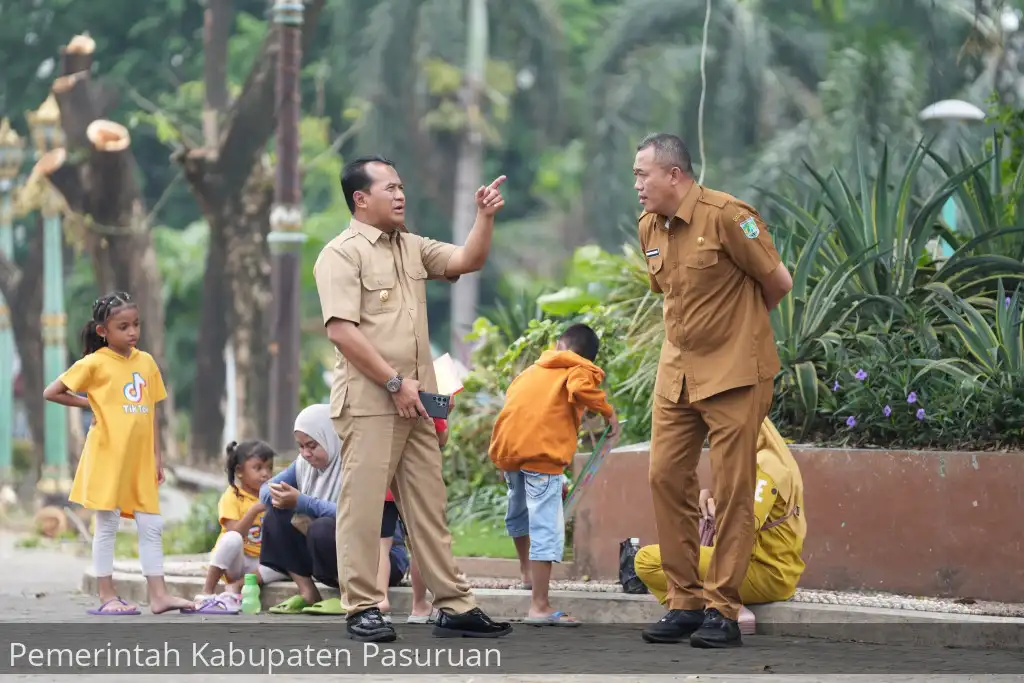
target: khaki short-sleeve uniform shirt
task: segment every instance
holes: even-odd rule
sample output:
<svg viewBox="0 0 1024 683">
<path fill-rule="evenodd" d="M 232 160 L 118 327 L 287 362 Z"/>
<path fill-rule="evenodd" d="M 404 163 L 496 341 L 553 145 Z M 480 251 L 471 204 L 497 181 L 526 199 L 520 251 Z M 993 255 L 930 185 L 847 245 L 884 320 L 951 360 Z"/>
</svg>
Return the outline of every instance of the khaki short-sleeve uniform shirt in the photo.
<svg viewBox="0 0 1024 683">
<path fill-rule="evenodd" d="M 639 238 L 646 257 L 651 291 L 664 294 L 663 307 L 665 334 L 654 392 L 669 401 L 679 401 L 684 383 L 691 403 L 730 389 L 752 385 L 775 376 L 781 367 L 760 282 L 777 268 L 781 261 L 760 215 L 749 205 L 725 193 L 712 190 L 693 183 L 675 216 L 669 217 L 647 212 L 639 217 Z"/>
<path fill-rule="evenodd" d="M 445 279 L 445 270 L 456 246 L 402 231 L 389 234 L 353 219 L 349 227 L 326 245 L 315 263 L 314 272 L 325 325 L 334 318 L 355 323 L 384 359 L 404 377 L 418 380 L 423 391 L 436 392 L 437 386 L 430 346 L 427 316 L 426 280 Z M 394 414 L 398 412 L 386 388 L 364 375 L 336 350 L 336 367 L 331 393 L 331 415 L 338 418 L 345 408 L 355 417 Z"/>
</svg>

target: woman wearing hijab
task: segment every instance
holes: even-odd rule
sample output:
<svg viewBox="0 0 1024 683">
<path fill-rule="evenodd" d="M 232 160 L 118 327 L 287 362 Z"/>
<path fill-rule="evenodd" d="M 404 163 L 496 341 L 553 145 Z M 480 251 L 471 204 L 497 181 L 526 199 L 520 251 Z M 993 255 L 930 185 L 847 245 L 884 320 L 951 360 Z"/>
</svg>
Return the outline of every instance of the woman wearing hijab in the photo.
<svg viewBox="0 0 1024 683">
<path fill-rule="evenodd" d="M 300 593 L 271 608 L 270 612 L 280 614 L 340 614 L 340 600 L 336 599 L 323 600 L 313 580 L 332 587 L 338 587 L 338 576 L 335 532 L 337 501 L 342 479 L 341 442 L 331 423 L 329 404 L 314 404 L 303 409 L 295 419 L 294 434 L 300 455 L 288 468 L 262 486 L 259 499 L 268 507 L 264 518 L 260 563 L 292 577 Z M 408 563 L 404 546 L 396 542 L 392 552 L 392 565 L 401 566 Z"/>
</svg>

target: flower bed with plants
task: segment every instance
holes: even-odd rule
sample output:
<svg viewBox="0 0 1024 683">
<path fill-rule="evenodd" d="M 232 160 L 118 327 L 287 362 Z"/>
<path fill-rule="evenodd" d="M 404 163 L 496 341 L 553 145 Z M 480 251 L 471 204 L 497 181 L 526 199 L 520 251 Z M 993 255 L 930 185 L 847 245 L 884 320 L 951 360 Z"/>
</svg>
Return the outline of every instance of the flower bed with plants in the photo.
<svg viewBox="0 0 1024 683">
<path fill-rule="evenodd" d="M 824 446 L 959 450 L 1024 450 L 1024 212 L 1020 212 L 1022 173 L 1005 176 L 998 138 L 978 161 L 965 156 L 957 168 L 920 145 L 899 158 L 885 150 L 873 168 L 858 167 L 852 177 L 810 171 L 811 180 L 766 193 L 760 203 L 778 249 L 794 278 L 794 289 L 771 315 L 783 369 L 777 378 L 772 418 L 791 441 Z M 663 333 L 661 297 L 650 293 L 643 254 L 634 240 L 618 256 L 590 246 L 577 250 L 562 288 L 521 294 L 476 323 L 474 369 L 456 410 L 446 473 L 454 498 L 463 498 L 498 478 L 486 455 L 491 426 L 509 382 L 555 340 L 568 322 L 583 321 L 595 328 L 603 340 L 598 362 L 607 372 L 606 386 L 622 418 L 627 418 L 622 444 L 649 440 L 651 396 Z M 958 217 L 955 233 L 942 219 L 941 210 L 950 198 L 957 203 Z M 482 493 L 480 512 L 497 503 L 498 491 Z M 933 246 L 942 240 L 950 248 L 945 257 Z"/>
</svg>

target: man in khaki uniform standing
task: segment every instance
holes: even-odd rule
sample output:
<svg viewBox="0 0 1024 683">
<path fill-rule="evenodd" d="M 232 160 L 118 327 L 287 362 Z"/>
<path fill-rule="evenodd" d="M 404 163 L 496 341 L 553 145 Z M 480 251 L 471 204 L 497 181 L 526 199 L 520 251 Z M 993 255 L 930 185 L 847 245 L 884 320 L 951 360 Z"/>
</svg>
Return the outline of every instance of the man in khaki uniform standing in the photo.
<svg viewBox="0 0 1024 683">
<path fill-rule="evenodd" d="M 342 172 L 342 190 L 353 217 L 350 226 L 325 246 L 313 267 L 328 337 L 338 350 L 331 400 L 332 419 L 343 444 L 341 486 L 336 530 L 340 585 L 350 638 L 377 643 L 396 640 L 396 632 L 375 606 L 385 597 L 376 586 L 379 552 L 379 535 L 386 492 L 390 487 L 408 531 L 408 540 L 439 613 L 433 634 L 440 637 L 500 637 L 512 632 L 511 624 L 494 622 L 477 607 L 468 585 L 458 580 L 446 518 L 446 495 L 437 436 L 418 394 L 438 391 L 427 333 L 426 279 L 457 280 L 459 276 L 482 269 L 489 252 L 496 213 L 505 203 L 498 189 L 505 176 L 476 191 L 478 215 L 464 246 L 458 247 L 412 234 L 405 229 L 405 197 L 402 181 L 392 163 L 381 157 L 363 157 L 348 164 Z"/>
<path fill-rule="evenodd" d="M 652 292 L 664 294 L 664 338 L 654 392 L 650 469 L 649 475 L 663 564 L 668 581 L 667 616 L 644 630 L 643 637 L 647 642 L 679 642 L 688 637 L 695 647 L 722 647 L 742 645 L 737 619 L 741 605 L 739 593 L 753 550 L 755 530 L 751 523 L 757 470 L 756 449 L 759 428 L 771 406 L 774 376 L 781 369 L 768 313 L 790 290 L 793 282 L 756 210 L 728 194 L 702 187 L 694 181 L 690 154 L 680 138 L 666 134 L 649 135 L 638 146 L 634 165 L 635 187 L 645 210 L 639 220 L 639 238 L 645 254 Z M 698 485 L 696 469 L 705 438 L 709 439 L 716 517 L 716 545 L 703 587 L 699 578 Z"/>
</svg>

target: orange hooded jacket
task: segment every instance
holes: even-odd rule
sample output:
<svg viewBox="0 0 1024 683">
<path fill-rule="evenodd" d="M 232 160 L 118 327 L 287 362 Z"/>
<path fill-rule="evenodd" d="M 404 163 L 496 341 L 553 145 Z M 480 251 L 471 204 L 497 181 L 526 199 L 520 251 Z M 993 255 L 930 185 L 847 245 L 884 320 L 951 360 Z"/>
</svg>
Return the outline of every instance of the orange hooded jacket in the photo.
<svg viewBox="0 0 1024 683">
<path fill-rule="evenodd" d="M 526 470 L 549 474 L 561 474 L 571 463 L 577 449 L 581 420 L 585 408 L 597 412 L 607 418 L 614 413 L 600 385 L 604 378 L 604 371 L 586 359 L 573 352 L 552 350 L 543 353 L 538 361 L 519 375 L 511 384 L 506 394 L 506 400 L 492 431 L 489 456 L 498 468 L 504 471 Z"/>
</svg>

